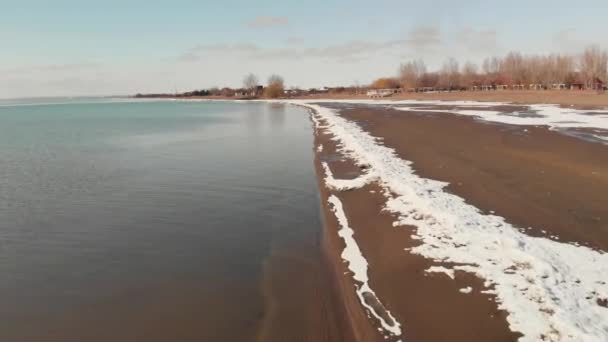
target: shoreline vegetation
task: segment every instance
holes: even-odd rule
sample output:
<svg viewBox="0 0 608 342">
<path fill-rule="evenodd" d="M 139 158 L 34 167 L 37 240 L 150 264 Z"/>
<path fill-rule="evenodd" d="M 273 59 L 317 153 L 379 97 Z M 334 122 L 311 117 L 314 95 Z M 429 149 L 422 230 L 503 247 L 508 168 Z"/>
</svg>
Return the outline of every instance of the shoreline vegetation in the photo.
<svg viewBox="0 0 608 342">
<path fill-rule="evenodd" d="M 469 61 L 462 64 L 454 58 L 448 58 L 439 70 L 429 71 L 424 60 L 413 60 L 401 64 L 395 76 L 378 78 L 368 85 L 360 85 L 325 87 L 305 89 L 298 87 L 286 88 L 284 79 L 278 75 L 270 76 L 265 86 L 260 84 L 259 79 L 252 73 L 244 77 L 242 87 L 238 88 L 224 87 L 215 87 L 179 93 L 171 93 L 135 94 L 134 98 L 222 99 L 244 100 L 285 98 L 294 99 L 321 98 L 369 98 L 388 97 L 398 99 L 430 99 L 494 101 L 507 101 L 517 103 L 538 103 L 544 101 L 566 105 L 586 105 L 597 106 L 608 105 L 608 100 L 603 99 L 608 92 L 608 51 L 602 50 L 597 46 L 590 46 L 579 54 L 523 55 L 517 52 L 511 52 L 502 57 L 488 57 L 479 65 Z M 578 96 L 587 98 L 587 102 L 571 99 Z M 568 96 L 570 100 L 561 102 L 559 96 Z M 601 100 L 591 99 L 593 95 Z"/>
</svg>

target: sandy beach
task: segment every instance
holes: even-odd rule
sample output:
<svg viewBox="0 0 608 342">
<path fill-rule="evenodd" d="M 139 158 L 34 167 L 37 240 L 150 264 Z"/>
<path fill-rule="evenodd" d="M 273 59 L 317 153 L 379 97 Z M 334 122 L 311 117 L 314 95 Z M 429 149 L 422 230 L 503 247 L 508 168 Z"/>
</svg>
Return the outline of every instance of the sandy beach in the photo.
<svg viewBox="0 0 608 342">
<path fill-rule="evenodd" d="M 316 163 L 326 223 L 325 244 L 356 341 L 523 341 L 602 340 L 605 336 L 608 319 L 606 278 L 596 272 L 606 271 L 608 187 L 608 146 L 600 140 L 590 140 L 572 133 L 576 126 L 558 130 L 540 125 L 507 124 L 483 120 L 471 115 L 455 115 L 447 112 L 467 111 L 456 104 L 425 103 L 422 111 L 389 105 L 334 103 L 328 100 L 320 104 L 303 103 L 314 108 Z M 412 170 L 411 184 L 394 184 L 391 167 L 389 158 L 406 161 Z M 447 193 L 441 204 L 452 201 L 464 207 L 451 213 L 470 217 L 451 217 L 433 211 L 439 199 L 434 191 Z M 497 111 L 502 115 L 525 110 L 518 105 L 494 104 L 477 111 Z M 440 185 L 429 192 L 430 197 L 417 193 L 410 196 L 397 192 L 418 191 L 415 182 L 426 182 Z M 392 156 L 375 156 L 375 143 L 394 152 Z M 486 237 L 460 237 L 469 233 L 463 225 Z M 401 200 L 413 205 L 401 211 L 394 204 Z M 573 270 L 583 260 L 588 260 L 580 273 Z M 572 253 L 570 260 L 550 253 Z M 372 137 L 373 145 L 364 145 L 364 136 Z M 444 231 L 442 226 L 452 224 L 459 228 Z"/>
</svg>

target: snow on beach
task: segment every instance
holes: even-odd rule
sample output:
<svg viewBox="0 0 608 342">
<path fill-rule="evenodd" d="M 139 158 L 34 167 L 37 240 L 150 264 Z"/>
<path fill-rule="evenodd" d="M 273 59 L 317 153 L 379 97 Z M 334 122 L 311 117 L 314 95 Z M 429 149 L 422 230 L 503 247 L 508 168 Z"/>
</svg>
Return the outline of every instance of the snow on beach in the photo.
<svg viewBox="0 0 608 342">
<path fill-rule="evenodd" d="M 356 292 L 362 305 L 379 321 L 383 329 L 396 336 L 401 336 L 401 329 L 400 325 L 390 312 L 384 308 L 374 292 L 369 286 L 368 271 L 368 265 L 367 261 L 362 254 L 357 243 L 353 237 L 354 231 L 349 227 L 348 220 L 344 212 L 341 201 L 333 194 L 328 200 L 337 219 L 340 227 L 338 234 L 345 242 L 345 247 L 342 253 L 342 257 L 348 264 L 349 269 L 353 274 L 353 278 L 362 285 L 357 286 Z M 376 308 L 369 304 L 370 300 L 365 298 L 373 298 L 373 302 L 377 303 Z M 381 310 L 388 316 L 388 320 L 382 317 L 378 311 Z"/>
<path fill-rule="evenodd" d="M 520 341 L 608 341 L 608 254 L 584 247 L 526 235 L 499 216 L 484 214 L 461 198 L 445 191 L 446 183 L 420 177 L 416 175 L 409 162 L 396 156 L 395 152 L 361 129 L 358 125 L 339 116 L 331 109 L 302 101 L 290 101 L 294 104 L 307 106 L 316 112 L 314 121 L 323 120 L 326 128 L 341 145 L 342 151 L 361 165 L 367 165 L 367 174 L 354 180 L 337 180 L 328 172 L 326 180 L 329 186 L 339 190 L 361 187 L 372 181 L 379 181 L 386 191 L 387 200 L 386 209 L 399 216 L 395 225 L 403 228 L 414 227 L 421 245 L 411 248 L 411 252 L 441 262 L 441 266 L 432 267 L 428 272 L 442 272 L 450 275 L 456 272 L 470 272 L 485 280 L 486 292 L 496 296 L 499 307 L 509 312 L 508 322 L 512 330 L 524 334 Z M 567 119 L 555 119 L 559 116 L 575 117 L 583 127 L 602 127 L 608 119 L 602 114 L 590 115 L 541 105 L 535 106 L 544 118 L 543 124 L 551 123 L 558 127 Z M 330 201 L 343 229 L 349 225 L 336 196 Z M 479 107 L 494 105 L 485 103 Z M 344 254 L 345 261 L 351 256 Z"/>
<path fill-rule="evenodd" d="M 567 131 L 575 129 L 582 129 L 589 130 L 588 134 L 581 135 L 603 143 L 608 143 L 608 108 L 597 110 L 586 110 L 563 107 L 551 104 L 534 104 L 530 105 L 499 102 L 453 101 L 448 101 L 388 100 L 312 100 L 296 101 L 289 102 L 301 104 L 327 103 L 387 106 L 398 110 L 422 113 L 447 113 L 474 117 L 482 121 L 515 125 L 546 126 L 553 130 Z M 510 112 L 491 110 L 496 107 L 525 107 L 525 110 L 515 110 Z"/>
<path fill-rule="evenodd" d="M 553 129 L 571 129 L 575 128 L 596 129 L 605 130 L 608 135 L 608 110 L 581 110 L 570 108 L 563 108 L 552 105 L 546 105 L 528 105 L 528 110 L 524 112 L 513 112 L 507 113 L 499 111 L 488 110 L 483 107 L 472 109 L 447 109 L 423 107 L 404 107 L 396 106 L 395 109 L 406 111 L 448 113 L 475 117 L 481 120 L 485 121 L 515 125 L 547 126 Z M 598 135 L 597 138 L 604 140 L 608 138 L 608 136 L 602 136 Z"/>
<path fill-rule="evenodd" d="M 345 241 L 345 248 L 341 255 L 343 260 L 348 263 L 348 268 L 353 274 L 353 278 L 361 284 L 357 286 L 356 293 L 361 303 L 378 321 L 382 327 L 380 330 L 399 337 L 402 333 L 400 324 L 383 305 L 369 285 L 368 272 L 368 264 L 353 236 L 354 232 L 350 227 L 341 202 L 337 196 L 333 195 L 328 199 L 339 225 L 338 235 Z M 332 172 L 326 162 L 321 163 L 325 173 L 324 181 L 328 187 L 340 191 L 361 187 L 375 177 L 372 172 L 365 177 L 360 177 L 353 180 L 345 180 L 335 179 Z M 311 118 L 316 128 L 325 128 L 313 114 Z M 370 305 L 369 300 L 371 296 L 372 302 L 377 304 L 374 306 Z M 317 151 L 322 152 L 322 145 L 319 145 Z M 389 319 L 382 318 L 383 312 Z"/>
</svg>

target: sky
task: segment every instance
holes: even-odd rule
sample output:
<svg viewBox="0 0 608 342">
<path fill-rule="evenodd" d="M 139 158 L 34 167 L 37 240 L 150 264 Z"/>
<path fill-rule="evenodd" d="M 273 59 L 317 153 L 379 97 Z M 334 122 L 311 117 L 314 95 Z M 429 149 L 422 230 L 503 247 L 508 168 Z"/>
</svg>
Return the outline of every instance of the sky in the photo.
<svg viewBox="0 0 608 342">
<path fill-rule="evenodd" d="M 0 0 L 0 98 L 55 96 L 126 95 L 138 93 L 185 91 L 219 86 L 240 87 L 245 75 L 251 72 L 257 75 L 262 84 L 272 74 L 282 75 L 288 86 L 309 87 L 366 84 L 378 77 L 396 75 L 400 64 L 413 59 L 423 59 L 430 69 L 437 68 L 449 57 L 480 63 L 484 57 L 504 54 L 512 50 L 528 54 L 577 53 L 593 43 L 608 49 L 607 1 L 517 0 L 410 1 L 406 0 L 347 1 L 315 0 L 302 1 L 234 0 L 230 1 L 178 0 L 95 0 Z"/>
</svg>

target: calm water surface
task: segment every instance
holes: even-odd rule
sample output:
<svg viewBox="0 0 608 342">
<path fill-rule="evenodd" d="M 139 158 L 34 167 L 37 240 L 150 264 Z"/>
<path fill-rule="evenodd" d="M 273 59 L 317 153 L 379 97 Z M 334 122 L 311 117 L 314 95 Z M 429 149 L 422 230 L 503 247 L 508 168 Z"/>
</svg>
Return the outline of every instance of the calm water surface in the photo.
<svg viewBox="0 0 608 342">
<path fill-rule="evenodd" d="M 98 100 L 32 101 L 0 102 L 0 341 L 93 339 L 132 340 L 145 336 L 150 327 L 159 324 L 173 325 L 167 336 L 210 338 L 226 337 L 230 330 L 239 330 L 234 339 L 252 335 L 265 312 L 260 287 L 264 261 L 283 242 L 297 240 L 316 245 L 321 227 L 313 162 L 311 123 L 305 110 L 294 107 L 265 103 L 137 102 Z"/>
</svg>

